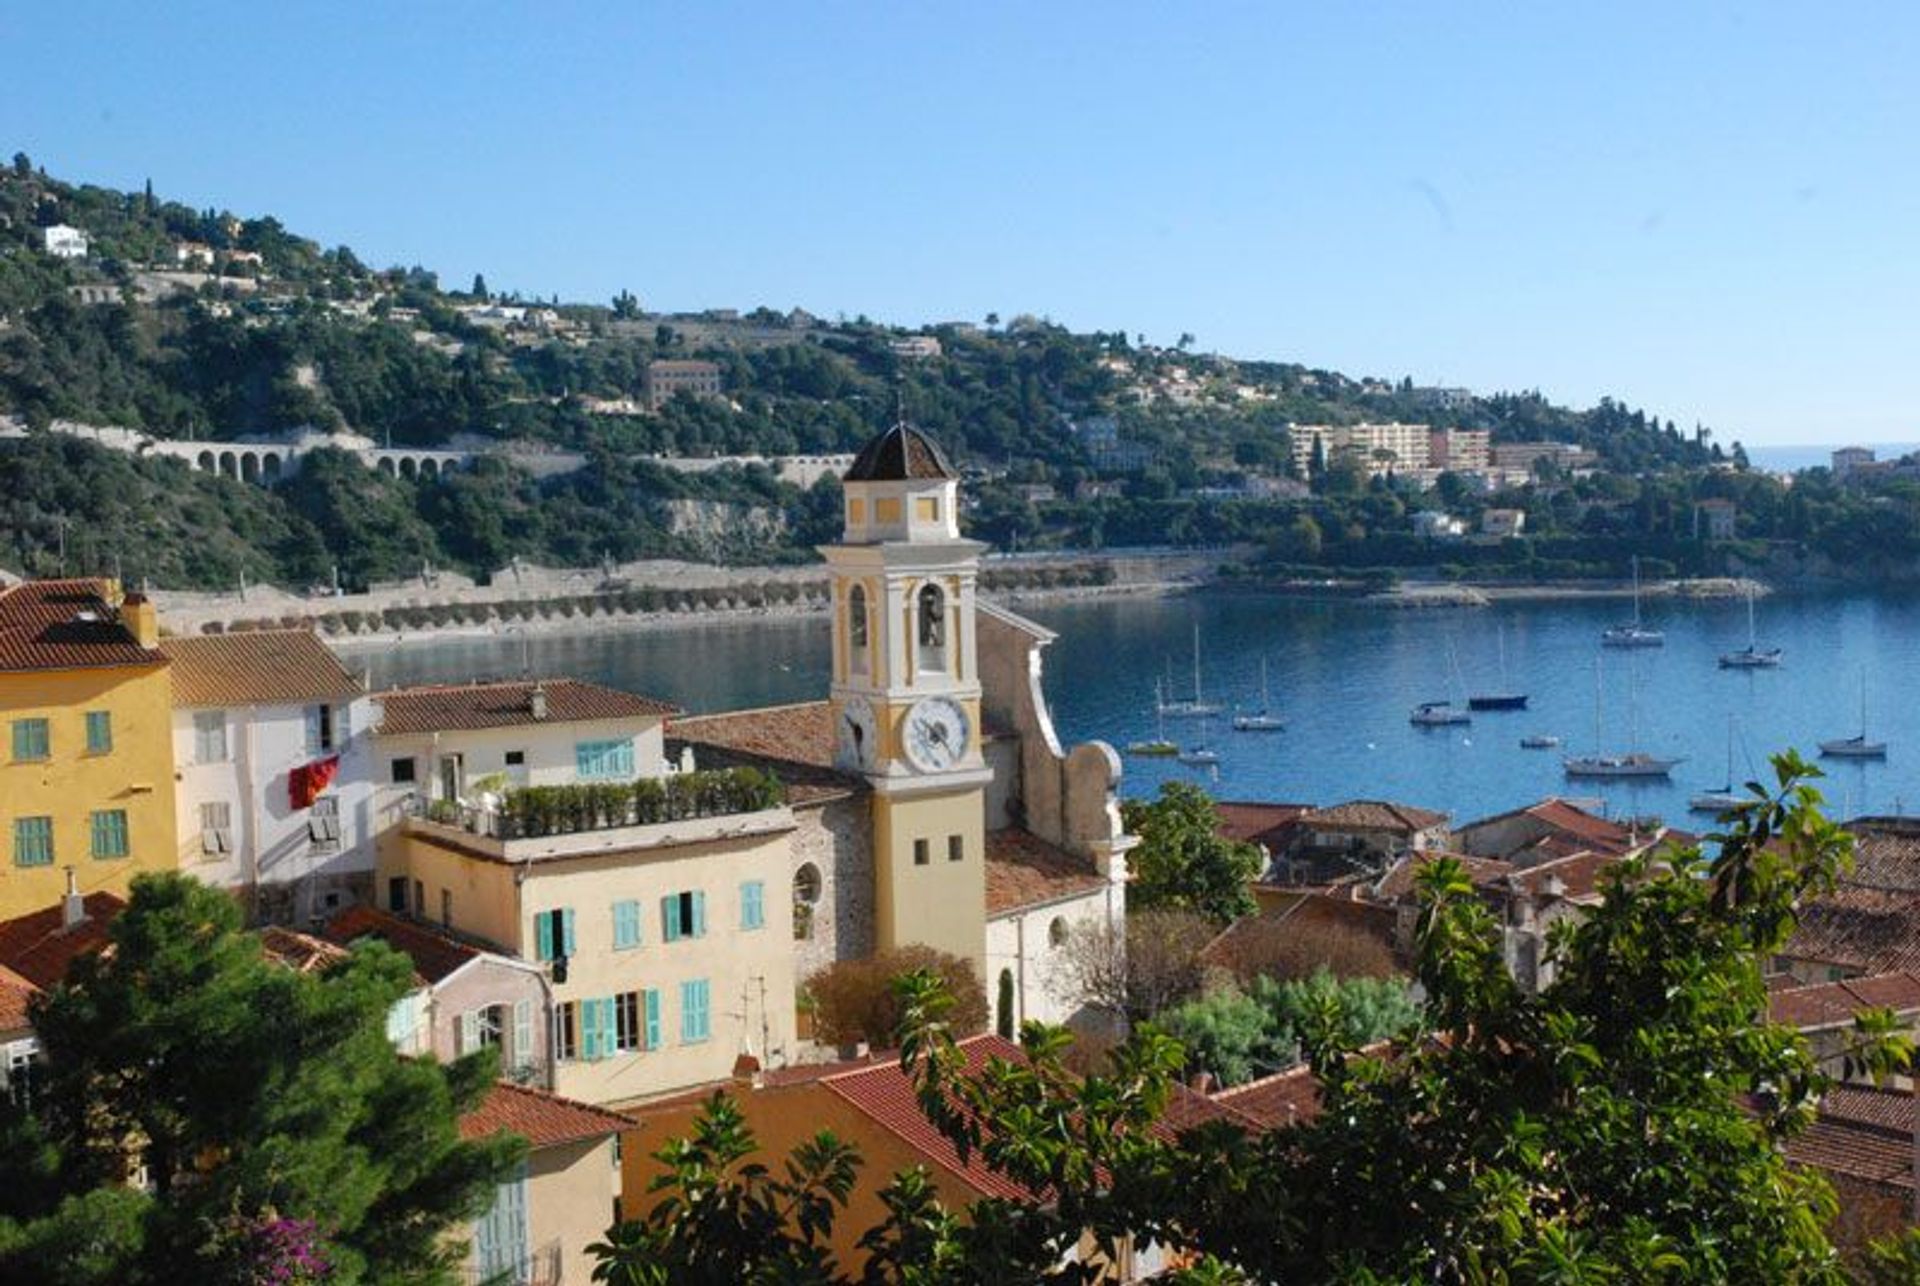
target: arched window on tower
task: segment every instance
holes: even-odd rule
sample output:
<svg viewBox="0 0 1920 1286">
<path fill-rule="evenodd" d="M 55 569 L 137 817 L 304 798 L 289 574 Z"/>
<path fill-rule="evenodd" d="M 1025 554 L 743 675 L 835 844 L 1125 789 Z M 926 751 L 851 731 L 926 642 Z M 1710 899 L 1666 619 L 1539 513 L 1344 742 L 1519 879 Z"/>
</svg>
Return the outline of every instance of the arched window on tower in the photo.
<svg viewBox="0 0 1920 1286">
<path fill-rule="evenodd" d="M 917 597 L 918 613 L 917 637 L 918 647 L 918 668 L 923 671 L 943 672 L 947 669 L 946 658 L 946 595 L 937 585 L 929 584 L 921 589 Z"/>
<path fill-rule="evenodd" d="M 869 668 L 869 624 L 866 592 L 862 586 L 855 584 L 848 593 L 848 634 L 852 666 L 854 670 L 864 672 Z"/>
</svg>

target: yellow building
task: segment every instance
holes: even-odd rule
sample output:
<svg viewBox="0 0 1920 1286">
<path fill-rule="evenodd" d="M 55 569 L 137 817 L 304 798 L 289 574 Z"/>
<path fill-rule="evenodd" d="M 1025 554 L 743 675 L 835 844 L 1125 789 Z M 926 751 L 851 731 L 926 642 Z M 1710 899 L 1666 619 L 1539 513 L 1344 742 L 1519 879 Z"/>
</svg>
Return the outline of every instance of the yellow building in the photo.
<svg viewBox="0 0 1920 1286">
<path fill-rule="evenodd" d="M 67 891 L 70 871 L 80 891 L 125 893 L 135 873 L 176 867 L 171 699 L 166 658 L 159 652 L 157 611 L 141 594 L 122 596 L 114 583 L 94 580 L 29 581 L 0 592 L 0 792 L 0 842 L 7 856 L 0 868 L 0 918 L 12 918 L 53 904 Z"/>
</svg>

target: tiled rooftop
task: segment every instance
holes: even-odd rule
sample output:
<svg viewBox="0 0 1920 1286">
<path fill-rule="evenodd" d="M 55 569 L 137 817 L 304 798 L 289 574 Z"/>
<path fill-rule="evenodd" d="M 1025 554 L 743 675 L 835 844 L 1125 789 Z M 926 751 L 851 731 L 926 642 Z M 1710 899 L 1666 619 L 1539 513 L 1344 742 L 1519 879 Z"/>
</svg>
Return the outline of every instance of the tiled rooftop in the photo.
<svg viewBox="0 0 1920 1286">
<path fill-rule="evenodd" d="M 676 713 L 677 707 L 667 702 L 577 680 L 564 678 L 398 688 L 377 694 L 383 711 L 379 732 L 389 736 L 521 726 L 650 718 L 657 719 Z M 545 718 L 535 718 L 533 697 L 536 687 L 545 693 Z"/>
<path fill-rule="evenodd" d="M 1851 1024 L 1855 1014 L 1864 1009 L 1889 1008 L 1899 1014 L 1920 1014 L 1920 977 L 1907 971 L 1773 991 L 1768 998 L 1771 1021 L 1804 1030 Z"/>
<path fill-rule="evenodd" d="M 365 937 L 378 938 L 411 959 L 417 974 L 429 985 L 436 984 L 482 953 L 480 948 L 438 931 L 431 926 L 390 914 L 365 905 L 356 905 L 343 911 L 330 922 L 324 931 L 326 938 L 336 944 L 349 945 Z"/>
<path fill-rule="evenodd" d="M 1321 809 L 1313 809 L 1302 815 L 1300 824 L 1331 829 L 1361 829 L 1406 832 L 1420 831 L 1444 825 L 1448 820 L 1445 814 L 1414 806 L 1374 800 L 1354 800 Z"/>
<path fill-rule="evenodd" d="M 504 1131 L 525 1138 L 532 1150 L 617 1135 L 635 1124 L 630 1118 L 608 1110 L 537 1089 L 498 1081 L 478 1106 L 461 1117 L 458 1127 L 463 1140 L 483 1139 Z"/>
<path fill-rule="evenodd" d="M 861 451 L 845 475 L 847 482 L 954 479 L 958 476 L 936 443 L 919 429 L 902 422 L 895 425 L 869 441 Z"/>
<path fill-rule="evenodd" d="M 269 926 L 260 930 L 259 937 L 262 949 L 267 958 L 300 973 L 318 973 L 348 958 L 348 952 L 338 945 L 318 937 L 279 926 Z"/>
<path fill-rule="evenodd" d="M 1880 974 L 1907 971 L 1920 972 L 1920 895 L 1844 883 L 1834 891 L 1805 905 L 1793 936 L 1779 954 L 1787 958 L 1830 964 L 1864 974 Z"/>
<path fill-rule="evenodd" d="M 357 696 L 364 690 L 333 652 L 310 630 L 294 629 L 180 637 L 163 640 L 159 649 L 170 659 L 174 705 L 184 707 L 200 707 L 303 703 Z"/>
<path fill-rule="evenodd" d="M 834 768 L 835 742 L 830 705 L 824 700 L 671 720 L 667 731 L 670 740 L 693 744 L 700 767 L 747 765 L 771 769 L 788 788 L 790 801 L 799 806 L 841 798 L 866 786 L 862 779 Z"/>
<path fill-rule="evenodd" d="M 143 648 L 106 599 L 106 583 L 89 579 L 27 581 L 0 591 L 0 672 L 153 665 L 166 663 L 160 651 Z"/>
<path fill-rule="evenodd" d="M 1093 868 L 1091 861 L 1071 855 L 1021 828 L 1009 828 L 988 833 L 985 876 L 987 908 L 989 918 L 1026 908 L 1083 896 L 1104 888 L 1109 882 Z"/>
<path fill-rule="evenodd" d="M 1794 1163 L 1905 1193 L 1913 1188 L 1915 1102 L 1910 1092 L 1838 1085 L 1823 1100 L 1814 1124 L 1786 1143 L 1787 1158 Z"/>
<path fill-rule="evenodd" d="M 24 1030 L 30 1026 L 29 1009 L 32 999 L 40 990 L 31 981 L 4 965 L 0 965 L 0 1035 Z"/>
<path fill-rule="evenodd" d="M 1218 833 L 1229 839 L 1271 846 L 1281 841 L 1292 823 L 1312 808 L 1305 804 L 1223 801 L 1215 804 L 1219 820 Z"/>
<path fill-rule="evenodd" d="M 64 902 L 60 900 L 38 911 L 0 923 L 0 962 L 43 990 L 62 982 L 72 961 L 80 955 L 100 948 L 107 940 L 107 926 L 125 907 L 125 902 L 113 893 L 97 892 L 84 896 L 85 919 L 71 929 L 63 928 Z"/>
<path fill-rule="evenodd" d="M 1414 896 L 1419 871 L 1438 860 L 1449 859 L 1456 861 L 1464 868 L 1470 881 L 1477 885 L 1491 884 L 1501 880 L 1513 872 L 1513 866 L 1505 861 L 1437 851 L 1426 851 L 1404 855 L 1396 860 L 1374 887 L 1373 896 L 1383 901 L 1394 902 Z"/>
<path fill-rule="evenodd" d="M 1321 1110 L 1320 1087 L 1309 1065 L 1303 1064 L 1242 1085 L 1218 1091 L 1212 1096 L 1215 1101 L 1256 1122 L 1261 1129 L 1272 1129 L 1314 1119 Z"/>
</svg>

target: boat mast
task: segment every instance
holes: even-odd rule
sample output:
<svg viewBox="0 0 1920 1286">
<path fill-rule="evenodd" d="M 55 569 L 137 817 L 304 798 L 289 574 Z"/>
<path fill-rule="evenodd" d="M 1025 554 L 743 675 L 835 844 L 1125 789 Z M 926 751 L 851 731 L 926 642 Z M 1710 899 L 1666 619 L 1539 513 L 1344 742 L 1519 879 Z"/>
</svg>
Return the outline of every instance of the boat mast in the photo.
<svg viewBox="0 0 1920 1286">
<path fill-rule="evenodd" d="M 1200 636 L 1199 627 L 1197 621 L 1193 624 L 1193 656 L 1194 700 L 1196 705 L 1202 704 L 1203 699 L 1201 681 L 1200 656 Z"/>
<path fill-rule="evenodd" d="M 1631 569 L 1633 592 L 1633 624 L 1636 630 L 1641 626 L 1640 581 L 1638 567 L 1638 554 L 1631 556 Z"/>
</svg>

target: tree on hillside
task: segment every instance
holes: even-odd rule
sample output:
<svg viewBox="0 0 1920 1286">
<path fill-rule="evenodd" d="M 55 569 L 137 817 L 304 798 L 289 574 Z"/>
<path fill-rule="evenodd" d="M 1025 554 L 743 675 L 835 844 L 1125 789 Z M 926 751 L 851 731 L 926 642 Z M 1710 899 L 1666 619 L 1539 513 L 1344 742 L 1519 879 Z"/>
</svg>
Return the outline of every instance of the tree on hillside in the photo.
<svg viewBox="0 0 1920 1286">
<path fill-rule="evenodd" d="M 1190 782 L 1164 782 L 1156 801 L 1128 801 L 1122 806 L 1126 829 L 1141 840 L 1127 855 L 1132 879 L 1128 892 L 1129 904 L 1133 908 L 1169 907 L 1189 909 L 1222 926 L 1257 909 L 1249 885 L 1261 872 L 1264 860 L 1258 847 L 1219 835 L 1219 818 L 1211 797 Z"/>
<path fill-rule="evenodd" d="M 1048 1201 L 979 1200 L 961 1222 L 928 1200 L 904 1201 L 898 1182 L 867 1244 L 887 1247 L 915 1235 L 913 1266 L 887 1258 L 863 1282 L 1092 1281 L 1088 1243 L 1109 1256 L 1138 1236 L 1197 1262 L 1173 1281 L 1536 1283 L 1685 1282 L 1839 1283 L 1847 1280 L 1822 1229 L 1835 1204 L 1824 1179 L 1788 1165 L 1780 1144 L 1806 1125 L 1826 1079 L 1798 1033 L 1768 1024 L 1764 968 L 1793 930 L 1801 901 L 1831 888 L 1852 841 L 1819 813 L 1812 769 L 1790 754 L 1776 760 L 1777 789 L 1737 811 L 1714 859 L 1696 849 L 1646 854 L 1614 869 L 1592 914 L 1554 942 L 1555 981 L 1527 995 L 1505 970 L 1498 925 L 1457 862 L 1441 859 L 1421 873 L 1418 954 L 1431 1037 L 1400 1043 L 1386 1056 L 1360 1056 L 1324 1008 L 1303 1037 L 1323 1100 L 1317 1118 L 1254 1137 L 1223 1121 L 1168 1137 L 1157 1128 L 1183 1057 L 1178 1043 L 1149 1027 L 1115 1051 L 1109 1071 L 1078 1080 L 1063 1070 L 1064 1031 L 1027 1024 L 1022 1062 L 991 1060 L 976 1072 L 944 1024 L 947 1001 L 930 975 L 906 980 L 903 1062 L 915 1079 L 921 1110 L 962 1152 Z M 633 1272 L 619 1247 L 669 1238 L 690 1264 L 726 1254 L 736 1278 L 782 1278 L 782 1266 L 806 1263 L 809 1282 L 854 1281 L 806 1254 L 844 1204 L 830 1134 L 804 1145 L 785 1172 L 808 1196 L 746 1202 L 768 1171 L 741 1152 L 701 1166 L 697 1147 L 728 1119 L 716 1106 L 664 1190 L 685 1192 L 614 1235 L 602 1268 L 614 1282 L 666 1280 Z M 1881 1075 L 1908 1064 L 1913 1048 L 1886 1010 L 1858 1017 L 1848 1069 Z M 1873 1271 L 1911 1281 L 1912 1243 L 1888 1250 Z M 707 1220 L 705 1212 L 746 1208 L 751 1219 Z"/>
<path fill-rule="evenodd" d="M 387 1010 L 412 986 L 409 961 L 371 944 L 333 971 L 306 975 L 266 961 L 230 897 L 182 875 L 136 878 L 129 906 L 109 929 L 111 949 L 81 958 L 32 1014 L 46 1060 L 34 1084 L 32 1116 L 10 1102 L 0 1112 L 0 1280 L 69 1283 L 262 1282 L 265 1259 L 293 1243 L 327 1265 L 327 1283 L 453 1282 L 461 1246 L 447 1237 L 476 1215 L 524 1151 L 516 1140 L 460 1141 L 457 1114 L 477 1101 L 497 1071 L 489 1051 L 449 1066 L 399 1057 L 386 1037 Z M 145 1168 L 145 1189 L 125 1182 L 135 1165 Z"/>
</svg>

